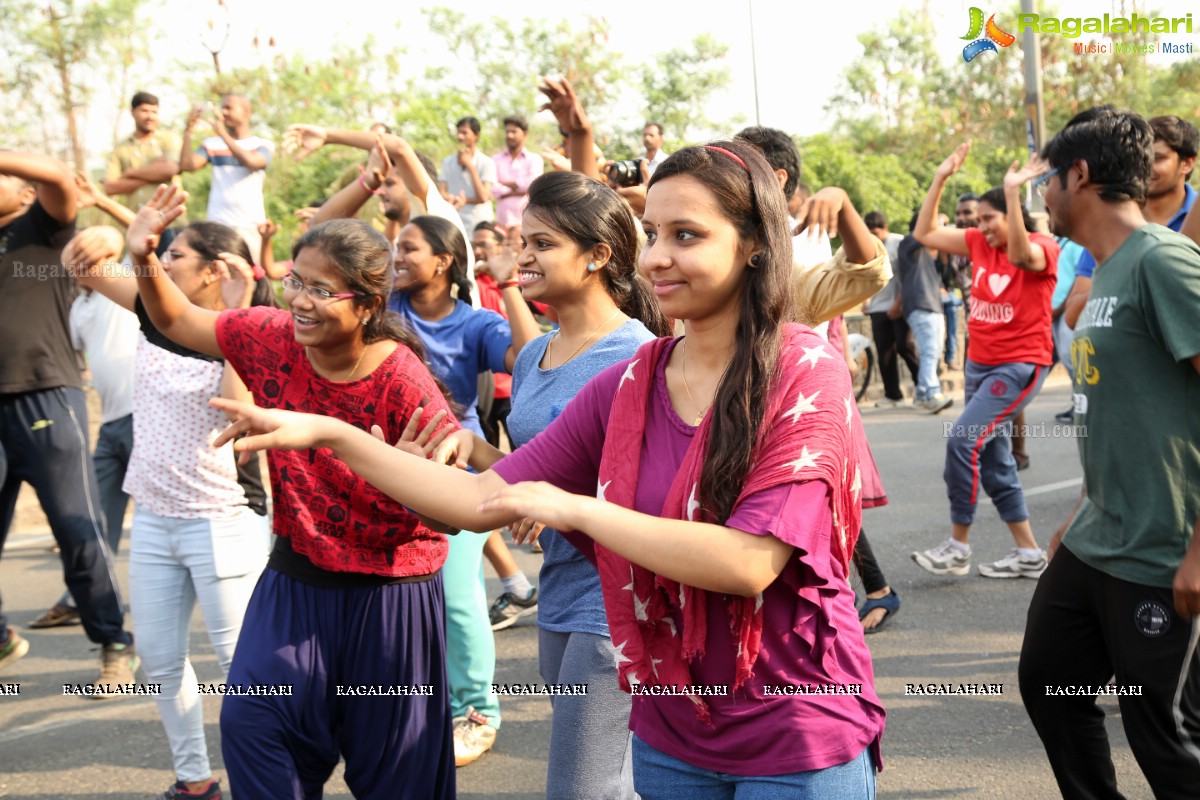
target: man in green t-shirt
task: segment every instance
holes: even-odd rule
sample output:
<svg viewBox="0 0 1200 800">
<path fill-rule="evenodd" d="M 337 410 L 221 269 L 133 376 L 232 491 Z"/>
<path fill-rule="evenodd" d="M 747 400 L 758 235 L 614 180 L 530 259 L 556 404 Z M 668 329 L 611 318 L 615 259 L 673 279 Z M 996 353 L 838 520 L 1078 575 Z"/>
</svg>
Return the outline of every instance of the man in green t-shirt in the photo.
<svg viewBox="0 0 1200 800">
<path fill-rule="evenodd" d="M 1195 798 L 1200 790 L 1200 539 L 1200 330 L 1200 246 L 1162 226 L 1147 223 L 1142 212 L 1154 157 L 1152 128 L 1142 117 L 1104 105 L 1078 114 L 1044 149 L 1047 170 L 1040 181 L 1053 232 L 1084 245 L 1097 259 L 1089 301 L 1077 323 L 1072 348 L 1077 434 L 1084 475 L 1084 493 L 1071 519 L 1050 543 L 1052 560 L 1031 600 L 1019 669 L 1022 697 L 1065 797 L 1120 797 L 1097 695 L 1118 695 L 1127 741 L 1157 798 Z"/>
<path fill-rule="evenodd" d="M 161 183 L 178 182 L 178 157 L 180 142 L 176 135 L 159 129 L 159 102 L 157 96 L 140 90 L 132 97 L 131 114 L 135 124 L 135 131 L 130 137 L 117 144 L 110 156 L 105 172 L 104 191 L 135 212 L 150 199 Z"/>
</svg>

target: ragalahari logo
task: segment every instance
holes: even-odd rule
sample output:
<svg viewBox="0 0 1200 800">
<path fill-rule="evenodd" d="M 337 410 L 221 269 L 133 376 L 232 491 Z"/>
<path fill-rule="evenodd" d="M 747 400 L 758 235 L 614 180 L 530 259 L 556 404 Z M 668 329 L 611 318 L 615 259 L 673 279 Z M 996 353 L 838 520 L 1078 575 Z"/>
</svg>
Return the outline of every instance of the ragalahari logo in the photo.
<svg viewBox="0 0 1200 800">
<path fill-rule="evenodd" d="M 969 10 L 970 20 L 969 32 L 961 38 L 965 40 L 973 40 L 962 49 L 964 61 L 969 62 L 985 51 L 999 52 L 997 46 L 1007 48 L 1015 41 L 1015 36 L 1001 29 L 996 23 L 994 14 L 987 18 L 986 27 L 984 23 L 985 14 L 982 9 L 972 6 Z"/>
</svg>

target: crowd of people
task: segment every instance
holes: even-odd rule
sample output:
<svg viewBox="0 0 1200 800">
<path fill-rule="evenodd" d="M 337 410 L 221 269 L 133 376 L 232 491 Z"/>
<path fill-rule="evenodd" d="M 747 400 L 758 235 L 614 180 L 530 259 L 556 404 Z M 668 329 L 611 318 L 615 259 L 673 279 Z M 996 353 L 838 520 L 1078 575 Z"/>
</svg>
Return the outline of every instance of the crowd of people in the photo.
<svg viewBox="0 0 1200 800">
<path fill-rule="evenodd" d="M 101 187 L 44 154 L 0 151 L 0 326 L 9 354 L 0 365 L 0 548 L 22 483 L 34 486 L 61 552 L 66 593 L 29 627 L 81 624 L 102 655 L 91 698 L 116 698 L 141 675 L 154 684 L 175 778 L 160 799 L 220 798 L 187 642 L 196 602 L 229 687 L 220 709 L 220 744 L 229 786 L 240 798 L 317 797 L 339 760 L 356 798 L 453 798 L 456 772 L 494 747 L 502 722 L 494 683 L 499 632 L 537 613 L 539 673 L 547 686 L 587 685 L 588 692 L 552 696 L 546 798 L 874 798 L 886 724 L 865 636 L 885 630 L 901 607 L 862 528 L 862 510 L 888 504 L 853 391 L 847 313 L 869 318 L 884 386 L 876 407 L 941 413 L 954 405 L 941 374 L 962 370 L 963 406 L 946 439 L 947 539 L 911 558 L 932 575 L 967 576 L 981 488 L 1014 536 L 1012 553 L 977 569 L 984 578 L 1037 578 L 1018 670 L 1022 698 L 1064 797 L 1119 797 L 1096 697 L 1047 700 L 1045 685 L 1140 684 L 1147 694 L 1120 706 L 1132 749 L 1157 797 L 1191 798 L 1200 784 L 1200 436 L 1193 404 L 1200 395 L 1200 217 L 1190 185 L 1200 134 L 1188 121 L 1099 107 L 1078 114 L 1026 164 L 1013 163 L 999 186 L 956 197 L 953 225 L 943 213 L 943 187 L 971 155 L 965 142 L 944 159 L 903 235 L 878 210 L 862 216 L 842 188 L 804 186 L 798 149 L 785 131 L 760 127 L 667 154 L 661 124 L 643 126 L 644 158 L 605 162 L 589 117 L 565 79 L 540 85 L 563 142 L 535 155 L 524 115 L 503 119 L 505 149 L 490 158 L 477 147 L 484 123 L 469 115 L 454 123 L 458 149 L 437 164 L 381 123 L 363 130 L 296 123 L 282 134 L 282 150 L 297 159 L 328 145 L 360 150 L 363 165 L 305 208 L 289 260 L 276 262 L 262 195 L 275 144 L 253 133 L 250 99 L 235 93 L 190 113 L 181 137 L 159 129 L 157 97 L 139 91 L 130 102 L 135 132 L 113 150 Z M 1069 370 L 1084 479 L 1079 505 L 1042 549 L 1021 486 L 1023 413 L 1058 360 Z M 129 630 L 113 566 L 131 497 Z M 178 175 L 212 166 L 207 214 L 197 220 Z M 30 645 L 0 612 L 0 668 L 11 671 Z M 90 454 L 80 355 L 100 396 L 102 424 Z M 508 544 L 538 543 L 543 565 L 534 581 L 516 566 Z M 76 231 L 77 210 L 93 204 L 114 221 Z M 483 559 L 502 578 L 502 595 L 488 603 Z M 1047 226 L 1023 202 L 1031 184 L 1045 201 Z"/>
</svg>

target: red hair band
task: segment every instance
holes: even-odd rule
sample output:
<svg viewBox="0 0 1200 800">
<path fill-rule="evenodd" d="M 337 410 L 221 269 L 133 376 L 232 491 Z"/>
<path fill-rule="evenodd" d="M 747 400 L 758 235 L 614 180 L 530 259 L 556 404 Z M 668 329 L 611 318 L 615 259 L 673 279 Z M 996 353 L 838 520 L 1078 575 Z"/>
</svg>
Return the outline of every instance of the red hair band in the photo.
<svg viewBox="0 0 1200 800">
<path fill-rule="evenodd" d="M 709 150 L 721 153 L 733 160 L 749 173 L 749 169 L 743 160 L 734 153 L 724 148 L 713 145 L 705 145 L 705 148 Z"/>
</svg>

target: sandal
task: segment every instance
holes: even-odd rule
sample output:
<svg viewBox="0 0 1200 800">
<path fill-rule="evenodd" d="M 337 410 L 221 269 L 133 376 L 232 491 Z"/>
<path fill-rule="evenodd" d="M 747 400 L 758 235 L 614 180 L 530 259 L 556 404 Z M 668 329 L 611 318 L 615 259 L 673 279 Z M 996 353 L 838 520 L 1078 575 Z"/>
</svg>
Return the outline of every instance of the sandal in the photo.
<svg viewBox="0 0 1200 800">
<path fill-rule="evenodd" d="M 876 609 L 884 609 L 886 613 L 882 620 L 873 628 L 864 630 L 865 635 L 876 633 L 883 629 L 899 610 L 901 602 L 897 593 L 892 589 L 889 594 L 881 598 L 873 599 L 867 599 L 859 611 L 860 622 L 867 614 Z"/>
</svg>

